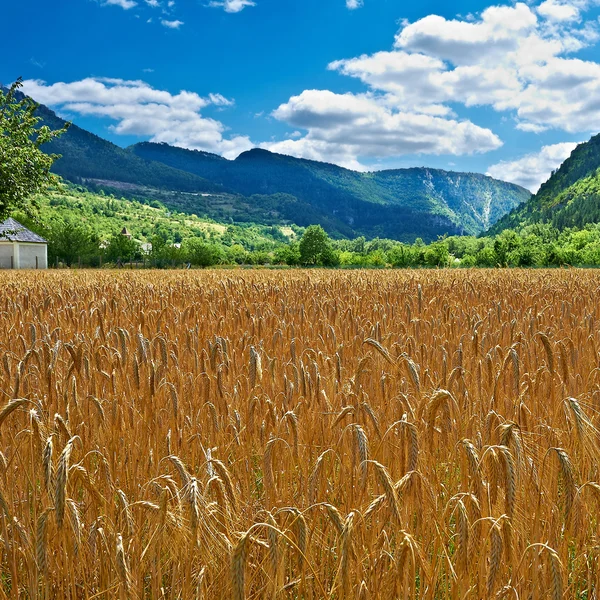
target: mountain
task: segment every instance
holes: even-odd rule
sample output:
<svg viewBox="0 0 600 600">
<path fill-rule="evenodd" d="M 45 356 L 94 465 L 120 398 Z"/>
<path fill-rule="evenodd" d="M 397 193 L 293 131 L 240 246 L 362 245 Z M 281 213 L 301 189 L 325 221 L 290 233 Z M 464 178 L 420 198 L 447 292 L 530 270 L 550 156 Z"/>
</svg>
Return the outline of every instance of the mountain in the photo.
<svg viewBox="0 0 600 600">
<path fill-rule="evenodd" d="M 222 192 L 222 187 L 201 178 L 196 175 L 138 157 L 133 153 L 114 144 L 73 124 L 64 135 L 43 146 L 45 152 L 59 154 L 63 157 L 54 163 L 53 171 L 70 181 L 97 180 L 104 182 L 114 182 L 190 192 Z M 40 105 L 36 112 L 44 124 L 54 129 L 61 129 L 66 122 L 45 106 Z"/>
<path fill-rule="evenodd" d="M 334 165 L 272 153 L 266 150 L 254 149 L 243 153 L 233 161 L 209 153 L 144 142 L 133 146 L 129 149 L 138 156 L 193 173 L 245 196 L 284 193 L 316 208 L 360 234 L 400 239 L 420 236 L 431 239 L 444 233 L 479 233 L 491 225 L 508 211 L 525 201 L 531 196 L 524 188 L 479 174 L 449 172 L 437 169 L 417 168 L 360 173 Z"/>
<path fill-rule="evenodd" d="M 82 189 L 79 185 L 67 184 L 58 189 L 46 192 L 35 197 L 38 209 L 37 218 L 34 222 L 22 214 L 16 215 L 26 226 L 47 239 L 52 239 L 52 230 L 58 222 L 64 221 L 82 226 L 92 233 L 101 241 L 109 240 L 113 234 L 126 227 L 133 237 L 143 243 L 151 242 L 157 234 L 169 243 L 181 242 L 186 239 L 199 238 L 223 245 L 241 244 L 248 250 L 261 249 L 271 250 L 277 244 L 285 243 L 296 238 L 298 229 L 289 227 L 249 224 L 227 225 L 204 219 L 196 215 L 184 213 L 168 208 L 156 201 L 145 203 L 98 194 Z"/>
<path fill-rule="evenodd" d="M 600 222 L 600 134 L 593 137 L 587 142 L 578 145 L 563 163 L 540 188 L 538 192 L 527 202 L 513 210 L 498 221 L 489 231 L 491 235 L 496 234 L 505 229 L 519 228 L 534 223 L 550 223 L 561 230 L 567 227 L 582 227 L 588 223 Z"/>
<path fill-rule="evenodd" d="M 450 172 L 427 168 L 360 173 L 330 164 L 285 156 L 258 149 L 243 153 L 234 162 L 206 152 L 185 150 L 163 144 L 143 143 L 124 149 L 73 124 L 64 135 L 45 145 L 43 150 L 61 155 L 52 169 L 66 179 L 96 189 L 103 189 L 123 197 L 159 200 L 171 208 L 223 222 L 250 222 L 274 225 L 299 225 L 320 224 L 332 235 L 339 237 L 385 237 L 410 242 L 420 237 L 429 242 L 443 234 L 479 233 L 531 195 L 525 189 L 478 174 Z M 37 112 L 43 123 L 54 129 L 62 128 L 66 122 L 47 107 L 40 105 Z"/>
</svg>

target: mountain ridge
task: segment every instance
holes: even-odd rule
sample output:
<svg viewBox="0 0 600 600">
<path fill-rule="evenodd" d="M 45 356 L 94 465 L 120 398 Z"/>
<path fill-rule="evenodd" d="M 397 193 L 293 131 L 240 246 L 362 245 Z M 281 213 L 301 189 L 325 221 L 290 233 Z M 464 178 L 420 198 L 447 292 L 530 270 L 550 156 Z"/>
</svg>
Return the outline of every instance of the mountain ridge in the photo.
<svg viewBox="0 0 600 600">
<path fill-rule="evenodd" d="M 284 193 L 293 195 L 301 201 L 319 205 L 326 211 L 339 213 L 350 225 L 371 211 L 374 206 L 386 206 L 399 214 L 405 211 L 422 214 L 426 220 L 434 216 L 448 222 L 449 233 L 458 232 L 478 233 L 513 207 L 529 198 L 531 193 L 517 185 L 497 180 L 485 175 L 448 171 L 426 167 L 365 172 L 353 171 L 337 165 L 280 154 L 257 148 L 245 152 L 232 161 L 198 151 L 149 142 L 141 142 L 128 148 L 138 156 L 190 172 L 215 183 L 225 186 L 242 195 Z"/>
<path fill-rule="evenodd" d="M 43 146 L 44 151 L 61 155 L 61 158 L 54 163 L 53 171 L 69 180 L 84 179 L 101 179 L 120 181 L 127 183 L 152 185 L 167 184 L 169 188 L 181 191 L 195 191 L 214 192 L 223 191 L 221 187 L 215 185 L 192 174 L 174 169 L 163 164 L 145 160 L 107 140 L 72 123 L 66 132 Z M 67 122 L 45 105 L 39 105 L 36 112 L 45 124 L 54 129 L 62 129 Z M 99 155 L 105 156 L 103 161 L 98 160 Z"/>
<path fill-rule="evenodd" d="M 589 223 L 600 222 L 600 133 L 591 137 L 589 141 L 577 145 L 570 155 L 530 199 L 502 217 L 487 231 L 491 236 L 507 229 L 518 229 L 534 223 L 549 223 L 560 229 L 571 227 L 582 227 Z"/>
<path fill-rule="evenodd" d="M 528 199 L 531 194 L 523 188 L 479 174 L 462 173 L 422 167 L 360 173 L 336 165 L 277 154 L 258 147 L 245 152 L 232 161 L 215 154 L 148 142 L 122 148 L 74 124 L 65 134 L 44 146 L 44 151 L 62 156 L 54 164 L 53 171 L 68 180 L 134 198 L 140 195 L 147 199 L 158 199 L 175 208 L 210 218 L 247 222 L 252 218 L 258 223 L 292 223 L 302 226 L 314 223 L 323 225 L 330 234 L 339 237 L 385 237 L 402 241 L 433 240 L 440 236 L 480 232 L 508 211 Z M 46 106 L 39 104 L 37 112 L 44 124 L 56 130 L 67 122 Z"/>
</svg>

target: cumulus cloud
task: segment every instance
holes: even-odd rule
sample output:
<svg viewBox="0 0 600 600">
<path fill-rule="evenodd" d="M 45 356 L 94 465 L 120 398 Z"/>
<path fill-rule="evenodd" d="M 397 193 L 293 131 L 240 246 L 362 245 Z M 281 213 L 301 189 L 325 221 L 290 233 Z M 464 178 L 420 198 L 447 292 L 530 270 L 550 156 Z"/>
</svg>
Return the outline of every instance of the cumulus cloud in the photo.
<svg viewBox="0 0 600 600">
<path fill-rule="evenodd" d="M 275 151 L 306 158 L 333 162 L 354 168 L 361 168 L 358 157 L 380 157 L 410 154 L 444 154 L 457 155 L 489 151 L 501 146 L 502 142 L 493 132 L 467 121 L 442 118 L 435 115 L 401 111 L 388 106 L 385 101 L 369 95 L 337 94 L 327 90 L 308 90 L 292 98 L 272 113 L 275 118 L 308 131 L 303 138 L 265 144 L 263 146 Z"/>
<path fill-rule="evenodd" d="M 590 6 L 591 0 L 546 0 L 536 7 L 520 2 L 510 6 L 493 6 L 471 19 L 446 19 L 440 16 L 429 15 L 413 23 L 404 23 L 396 36 L 393 50 L 332 62 L 328 68 L 363 81 L 374 94 L 385 95 L 389 104 L 418 112 L 441 115 L 449 114 L 454 102 L 468 107 L 491 106 L 495 111 L 511 113 L 519 129 L 538 133 L 548 129 L 561 129 L 570 133 L 600 130 L 600 64 L 574 57 L 573 53 L 594 44 L 599 38 L 596 22 L 581 23 L 581 11 Z"/>
<path fill-rule="evenodd" d="M 359 8 L 363 6 L 363 0 L 346 0 L 346 6 L 348 9 L 353 10 Z"/>
<path fill-rule="evenodd" d="M 141 80 L 132 81 L 108 78 L 89 78 L 69 83 L 60 82 L 51 85 L 39 80 L 27 80 L 23 82 L 23 91 L 39 102 L 69 113 L 107 118 L 114 122 L 110 128 L 117 134 L 138 136 L 154 142 L 164 142 L 177 146 L 214 152 L 233 159 L 240 153 L 253 147 L 249 138 L 244 136 L 225 137 L 226 128 L 221 122 L 202 116 L 201 111 L 212 104 L 222 106 L 223 101 L 232 102 L 218 94 L 211 94 L 207 99 L 193 92 L 183 91 L 176 94 L 154 88 Z"/>
<path fill-rule="evenodd" d="M 165 27 L 166 27 L 170 29 L 179 29 L 185 23 L 179 20 L 169 20 L 161 19 L 161 24 Z"/>
<path fill-rule="evenodd" d="M 233 106 L 235 103 L 235 101 L 227 98 L 220 94 L 216 93 L 209 93 L 209 99 L 210 103 L 216 106 L 227 107 Z"/>
<path fill-rule="evenodd" d="M 515 183 L 524 187 L 535 193 L 539 188 L 550 176 L 552 171 L 560 166 L 567 159 L 578 144 L 569 142 L 545 146 L 537 153 L 528 154 L 514 161 L 503 161 L 489 167 L 487 174 L 495 178 Z"/>
<path fill-rule="evenodd" d="M 118 6 L 126 10 L 136 7 L 138 3 L 133 0 L 105 0 L 104 3 L 106 5 L 113 5 Z"/>
<path fill-rule="evenodd" d="M 289 139 L 278 142 L 266 142 L 261 144 L 260 147 L 278 153 L 305 159 L 333 163 L 340 166 L 357 171 L 367 171 L 368 169 L 356 159 L 356 147 L 337 144 L 331 144 L 327 142 L 304 137 L 300 139 Z"/>
<path fill-rule="evenodd" d="M 572 21 L 578 19 L 580 14 L 579 7 L 569 2 L 562 2 L 558 0 L 545 0 L 538 8 L 537 13 L 553 21 Z"/>
<path fill-rule="evenodd" d="M 328 158 L 357 166 L 359 157 L 387 157 L 405 154 L 464 154 L 491 151 L 502 144 L 496 133 L 471 121 L 457 118 L 458 108 L 488 107 L 509 117 L 508 122 L 521 131 L 537 133 L 552 129 L 573 133 L 600 131 L 600 64 L 573 56 L 576 52 L 595 44 L 599 38 L 597 21 L 583 21 L 583 12 L 599 0 L 537 0 L 487 8 L 478 15 L 449 19 L 435 15 L 428 15 L 414 22 L 403 22 L 395 37 L 393 49 L 334 61 L 327 68 L 343 75 L 358 79 L 367 86 L 367 93 L 334 94 L 325 90 L 305 90 L 274 111 L 273 116 L 305 132 L 302 138 L 286 140 L 270 145 L 299 156 Z"/>
<path fill-rule="evenodd" d="M 232 13 L 236 13 L 240 12 L 247 7 L 256 6 L 256 3 L 252 0 L 211 0 L 209 3 L 209 7 L 222 8 L 226 11 L 224 12 Z"/>
<path fill-rule="evenodd" d="M 496 6 L 486 9 L 477 21 L 449 20 L 437 15 L 430 15 L 413 23 L 406 24 L 396 36 L 395 47 L 414 52 L 419 52 L 458 64 L 477 64 L 490 59 L 500 59 L 518 50 L 519 40 L 529 35 L 537 26 L 537 17 L 527 4 L 518 3 L 513 6 Z"/>
</svg>

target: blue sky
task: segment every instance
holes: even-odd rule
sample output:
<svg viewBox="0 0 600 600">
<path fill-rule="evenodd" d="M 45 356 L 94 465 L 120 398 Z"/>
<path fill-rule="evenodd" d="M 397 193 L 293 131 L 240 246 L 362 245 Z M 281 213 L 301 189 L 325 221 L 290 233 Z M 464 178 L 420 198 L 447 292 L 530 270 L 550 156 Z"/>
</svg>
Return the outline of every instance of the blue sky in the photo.
<svg viewBox="0 0 600 600">
<path fill-rule="evenodd" d="M 146 139 L 219 153 L 230 158 L 254 146 L 365 170 L 424 165 L 455 170 L 485 172 L 535 189 L 568 155 L 576 143 L 600 131 L 599 0 L 553 0 L 495 3 L 477 1 L 325 0 L 24 0 L 3 5 L 3 34 L 0 38 L 0 82 L 9 83 L 22 75 L 26 92 L 76 123 L 122 146 Z"/>
</svg>

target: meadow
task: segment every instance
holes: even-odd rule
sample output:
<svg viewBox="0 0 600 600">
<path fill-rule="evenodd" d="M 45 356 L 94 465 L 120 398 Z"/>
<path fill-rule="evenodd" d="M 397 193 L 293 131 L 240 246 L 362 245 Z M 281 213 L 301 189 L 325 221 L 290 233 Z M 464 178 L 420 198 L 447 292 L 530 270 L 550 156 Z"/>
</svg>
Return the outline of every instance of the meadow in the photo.
<svg viewBox="0 0 600 600">
<path fill-rule="evenodd" d="M 572 270 L 358 271 L 4 272 L 0 281 L 0 598 L 61 599 L 405 599 L 597 598 L 600 590 L 599 538 L 600 272 Z"/>
</svg>

